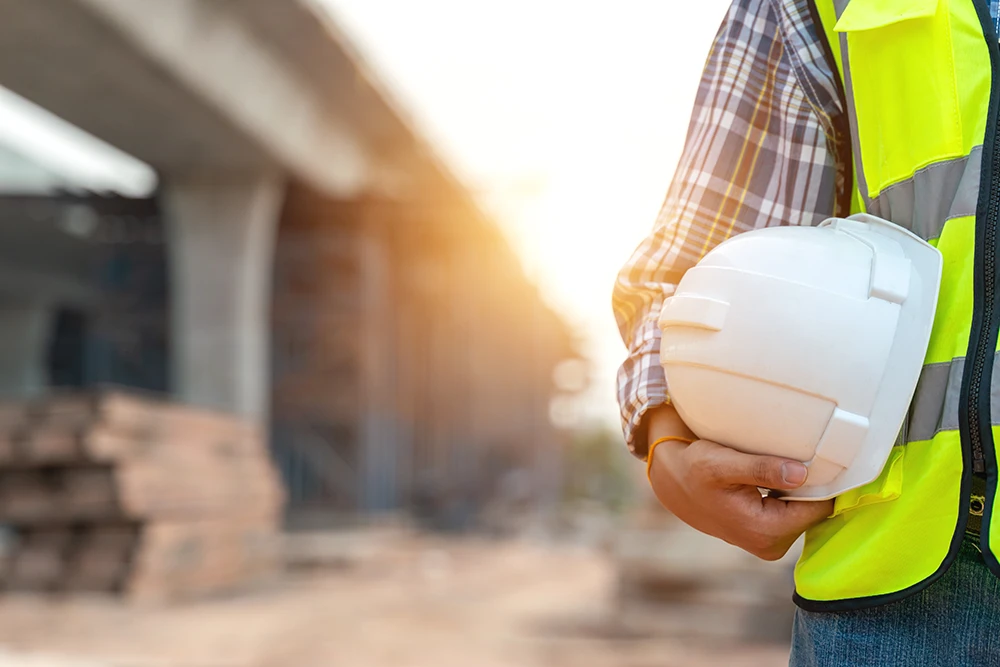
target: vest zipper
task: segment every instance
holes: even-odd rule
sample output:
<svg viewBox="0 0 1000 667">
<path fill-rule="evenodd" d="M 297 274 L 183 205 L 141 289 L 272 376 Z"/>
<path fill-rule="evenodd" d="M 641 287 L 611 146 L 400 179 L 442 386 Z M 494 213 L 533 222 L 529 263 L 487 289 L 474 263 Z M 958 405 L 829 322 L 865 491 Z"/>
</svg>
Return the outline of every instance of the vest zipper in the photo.
<svg viewBox="0 0 1000 667">
<path fill-rule="evenodd" d="M 987 477 L 987 491 L 982 523 L 981 543 L 988 554 L 989 526 L 996 486 L 996 458 L 992 431 L 991 398 L 993 360 L 995 356 L 1000 319 L 998 272 L 997 226 L 1000 221 L 1000 133 L 997 128 L 1000 111 L 1000 39 L 994 27 L 987 0 L 977 0 L 976 5 L 989 51 L 992 71 L 990 101 L 986 130 L 979 197 L 977 207 L 974 259 L 974 290 L 972 328 L 967 358 L 973 362 L 966 367 L 960 406 L 960 423 L 963 439 L 968 441 L 963 454 L 965 461 L 962 489 L 960 528 L 964 532 L 971 499 L 972 465 L 981 461 Z M 988 562 L 995 566 L 995 558 L 986 557 Z"/>
<path fill-rule="evenodd" d="M 989 125 L 992 136 L 993 158 L 990 162 L 989 177 L 989 198 L 984 218 L 983 243 L 976 246 L 976 264 L 982 268 L 976 273 L 983 276 L 982 301 L 973 305 L 981 307 L 982 318 L 973 341 L 975 346 L 968 400 L 969 437 L 974 464 L 981 462 L 986 468 L 986 451 L 993 447 L 991 408 L 990 404 L 992 371 L 988 377 L 985 373 L 988 363 L 994 358 L 997 339 L 997 331 L 1000 326 L 996 301 L 997 287 L 997 227 L 1000 208 L 1000 171 L 996 164 L 996 157 L 1000 150 L 1000 133 L 996 131 L 995 122 Z"/>
</svg>

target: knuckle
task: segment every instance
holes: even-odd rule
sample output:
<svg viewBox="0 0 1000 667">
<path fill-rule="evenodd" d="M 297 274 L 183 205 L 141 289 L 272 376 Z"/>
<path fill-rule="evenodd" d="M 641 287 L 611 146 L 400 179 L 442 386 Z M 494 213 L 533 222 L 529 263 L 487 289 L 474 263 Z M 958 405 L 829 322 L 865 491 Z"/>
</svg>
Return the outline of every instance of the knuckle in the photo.
<svg viewBox="0 0 1000 667">
<path fill-rule="evenodd" d="M 752 477 L 758 486 L 765 487 L 774 486 L 776 479 L 776 474 L 774 467 L 769 459 L 761 457 L 754 460 L 751 471 Z"/>
<path fill-rule="evenodd" d="M 705 480 L 714 484 L 718 484 L 724 482 L 728 477 L 728 471 L 725 465 L 716 460 L 710 460 L 703 463 L 700 467 L 702 475 Z"/>
</svg>

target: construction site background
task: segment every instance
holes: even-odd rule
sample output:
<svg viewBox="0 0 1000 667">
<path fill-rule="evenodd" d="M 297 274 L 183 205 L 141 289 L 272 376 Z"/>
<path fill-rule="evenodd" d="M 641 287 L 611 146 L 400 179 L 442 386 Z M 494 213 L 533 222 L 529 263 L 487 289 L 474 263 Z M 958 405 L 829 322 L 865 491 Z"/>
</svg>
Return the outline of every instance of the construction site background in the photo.
<svg viewBox="0 0 1000 667">
<path fill-rule="evenodd" d="M 446 517 L 423 514 L 418 509 L 343 522 L 338 528 L 288 530 L 273 537 L 282 564 L 267 577 L 225 592 L 166 602 L 133 600 L 84 593 L 45 595 L 8 592 L 0 600 L 0 665 L 48 667 L 263 667 L 347 665 L 370 666 L 597 667 L 726 666 L 767 667 L 786 664 L 792 613 L 791 555 L 779 563 L 764 563 L 733 547 L 694 532 L 662 510 L 647 489 L 641 466 L 623 457 L 615 434 L 595 432 L 577 439 L 569 457 L 560 502 L 543 510 L 514 478 L 480 515 L 463 517 L 460 527 Z"/>
<path fill-rule="evenodd" d="M 551 303 L 484 194 L 469 186 L 369 66 L 325 0 L 0 0 L 0 563 L 0 667 L 627 667 L 785 664 L 791 632 L 791 559 L 769 564 L 689 529 L 659 508 L 616 426 L 584 409 L 599 396 L 603 415 L 613 404 L 611 384 L 593 352 L 593 332 Z M 594 266 L 571 264 L 570 277 L 589 290 Z M 574 224 L 576 239 L 596 232 Z M 595 193 L 573 186 L 581 202 Z"/>
</svg>

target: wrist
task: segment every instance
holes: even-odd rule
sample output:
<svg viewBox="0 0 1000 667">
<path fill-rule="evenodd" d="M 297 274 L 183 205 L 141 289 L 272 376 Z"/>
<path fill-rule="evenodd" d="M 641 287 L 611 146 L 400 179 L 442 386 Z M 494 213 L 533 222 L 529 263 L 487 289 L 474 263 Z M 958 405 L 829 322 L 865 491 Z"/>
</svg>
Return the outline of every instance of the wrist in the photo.
<svg viewBox="0 0 1000 667">
<path fill-rule="evenodd" d="M 649 444 L 646 465 L 646 470 L 647 478 L 652 484 L 651 473 L 657 447 L 671 443 L 677 446 L 684 447 L 692 443 L 693 439 L 677 435 L 661 437 Z"/>
<path fill-rule="evenodd" d="M 650 410 L 647 416 L 646 447 L 650 448 L 658 441 L 665 438 L 684 440 L 691 442 L 699 438 L 686 426 L 673 406 L 669 404 L 665 404 Z"/>
</svg>

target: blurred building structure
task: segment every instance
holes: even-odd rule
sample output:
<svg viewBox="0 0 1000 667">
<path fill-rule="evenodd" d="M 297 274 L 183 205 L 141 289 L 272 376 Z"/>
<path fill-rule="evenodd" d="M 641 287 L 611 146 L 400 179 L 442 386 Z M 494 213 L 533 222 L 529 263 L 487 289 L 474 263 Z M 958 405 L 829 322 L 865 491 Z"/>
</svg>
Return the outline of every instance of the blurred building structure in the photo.
<svg viewBox="0 0 1000 667">
<path fill-rule="evenodd" d="M 225 411 L 267 428 L 293 513 L 347 514 L 415 508 L 458 525 L 494 492 L 506 470 L 531 470 L 540 488 L 555 488 L 561 436 L 548 418 L 555 366 L 577 355 L 570 330 L 545 304 L 496 226 L 414 129 L 352 51 L 329 17 L 311 0 L 0 0 L 0 84 L 156 169 L 160 187 L 148 200 L 85 191 L 11 150 L 0 148 L 0 387 L 3 396 L 34 397 L 57 387 L 124 386 L 169 395 L 178 401 Z"/>
</svg>

